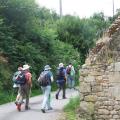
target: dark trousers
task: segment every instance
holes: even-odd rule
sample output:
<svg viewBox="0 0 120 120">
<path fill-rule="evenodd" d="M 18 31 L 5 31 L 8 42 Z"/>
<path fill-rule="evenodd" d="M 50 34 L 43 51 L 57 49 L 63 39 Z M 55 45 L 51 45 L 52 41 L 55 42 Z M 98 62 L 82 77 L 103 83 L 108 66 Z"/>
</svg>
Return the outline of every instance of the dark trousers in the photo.
<svg viewBox="0 0 120 120">
<path fill-rule="evenodd" d="M 56 83 L 58 84 L 58 90 L 56 94 L 57 98 L 58 97 L 61 90 L 63 91 L 63 98 L 67 97 L 66 96 L 66 91 L 65 93 L 66 89 L 66 83 L 64 82 L 60 83 Z"/>
<path fill-rule="evenodd" d="M 26 85 L 21 85 L 20 88 L 20 98 L 19 103 L 22 103 L 24 96 L 26 99 L 25 106 L 29 106 L 29 100 L 31 89 L 30 85 L 28 84 L 24 84 Z"/>
</svg>

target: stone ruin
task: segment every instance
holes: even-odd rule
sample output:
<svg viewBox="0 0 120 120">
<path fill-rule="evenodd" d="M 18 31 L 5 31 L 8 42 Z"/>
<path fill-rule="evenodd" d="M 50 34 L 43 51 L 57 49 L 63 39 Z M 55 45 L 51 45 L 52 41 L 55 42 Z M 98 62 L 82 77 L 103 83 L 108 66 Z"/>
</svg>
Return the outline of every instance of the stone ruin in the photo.
<svg viewBox="0 0 120 120">
<path fill-rule="evenodd" d="M 81 100 L 79 109 L 77 111 L 77 120 L 120 120 L 120 28 L 120 18 L 119 16 L 108 30 L 106 36 L 97 41 L 96 46 L 96 47 L 91 50 L 85 62 L 85 63 L 80 71 L 80 100 Z"/>
</svg>

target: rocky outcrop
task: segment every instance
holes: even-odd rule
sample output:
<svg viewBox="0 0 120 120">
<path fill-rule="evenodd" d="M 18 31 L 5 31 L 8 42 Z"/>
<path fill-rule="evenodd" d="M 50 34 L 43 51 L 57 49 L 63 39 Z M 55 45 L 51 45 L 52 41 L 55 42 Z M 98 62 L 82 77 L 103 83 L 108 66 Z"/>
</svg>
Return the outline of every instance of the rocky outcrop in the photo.
<svg viewBox="0 0 120 120">
<path fill-rule="evenodd" d="M 91 50 L 87 59 L 86 60 L 85 64 L 82 66 L 80 80 L 80 87 L 81 101 L 79 109 L 77 111 L 77 116 L 78 120 L 120 120 L 120 30 L 118 29 L 115 31 L 111 34 L 112 35 L 106 36 L 101 40 L 101 39 L 96 43 L 96 47 Z M 120 25 L 119 23 L 117 27 L 119 28 L 119 24 Z M 112 27 L 109 29 L 112 30 Z M 118 18 L 118 22 L 119 20 L 120 18 Z M 115 23 L 117 21 L 116 19 Z"/>
</svg>

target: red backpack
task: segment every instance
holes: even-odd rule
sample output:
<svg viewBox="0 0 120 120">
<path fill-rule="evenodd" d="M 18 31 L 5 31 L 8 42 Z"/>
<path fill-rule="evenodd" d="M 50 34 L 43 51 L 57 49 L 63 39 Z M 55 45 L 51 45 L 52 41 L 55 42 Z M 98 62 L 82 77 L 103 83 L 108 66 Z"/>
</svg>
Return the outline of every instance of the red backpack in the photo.
<svg viewBox="0 0 120 120">
<path fill-rule="evenodd" d="M 71 67 L 67 67 L 66 72 L 68 74 L 70 74 L 71 70 Z"/>
</svg>

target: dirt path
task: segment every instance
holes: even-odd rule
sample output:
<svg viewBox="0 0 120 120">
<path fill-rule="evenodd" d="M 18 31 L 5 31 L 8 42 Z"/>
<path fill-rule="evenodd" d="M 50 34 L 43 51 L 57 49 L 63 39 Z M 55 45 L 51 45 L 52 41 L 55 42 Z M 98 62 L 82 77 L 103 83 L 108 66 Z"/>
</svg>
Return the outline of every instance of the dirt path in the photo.
<svg viewBox="0 0 120 120">
<path fill-rule="evenodd" d="M 62 109 L 63 109 L 64 105 L 68 103 L 70 98 L 74 97 L 78 95 L 78 91 L 74 90 L 67 89 L 66 92 L 67 99 L 62 99 L 56 100 L 54 96 L 55 96 L 55 93 L 52 93 L 52 104 L 53 110 L 49 111 L 45 112 L 47 113 L 42 113 L 41 111 L 41 107 L 42 97 L 44 96 L 39 96 L 31 98 L 30 101 L 30 105 L 31 109 L 27 111 L 24 110 L 24 105 L 21 112 L 18 112 L 15 107 L 15 104 L 13 103 L 9 103 L 2 105 L 0 105 L 0 120 L 58 120 L 59 116 L 60 117 Z M 61 94 L 60 95 L 61 97 Z"/>
</svg>

